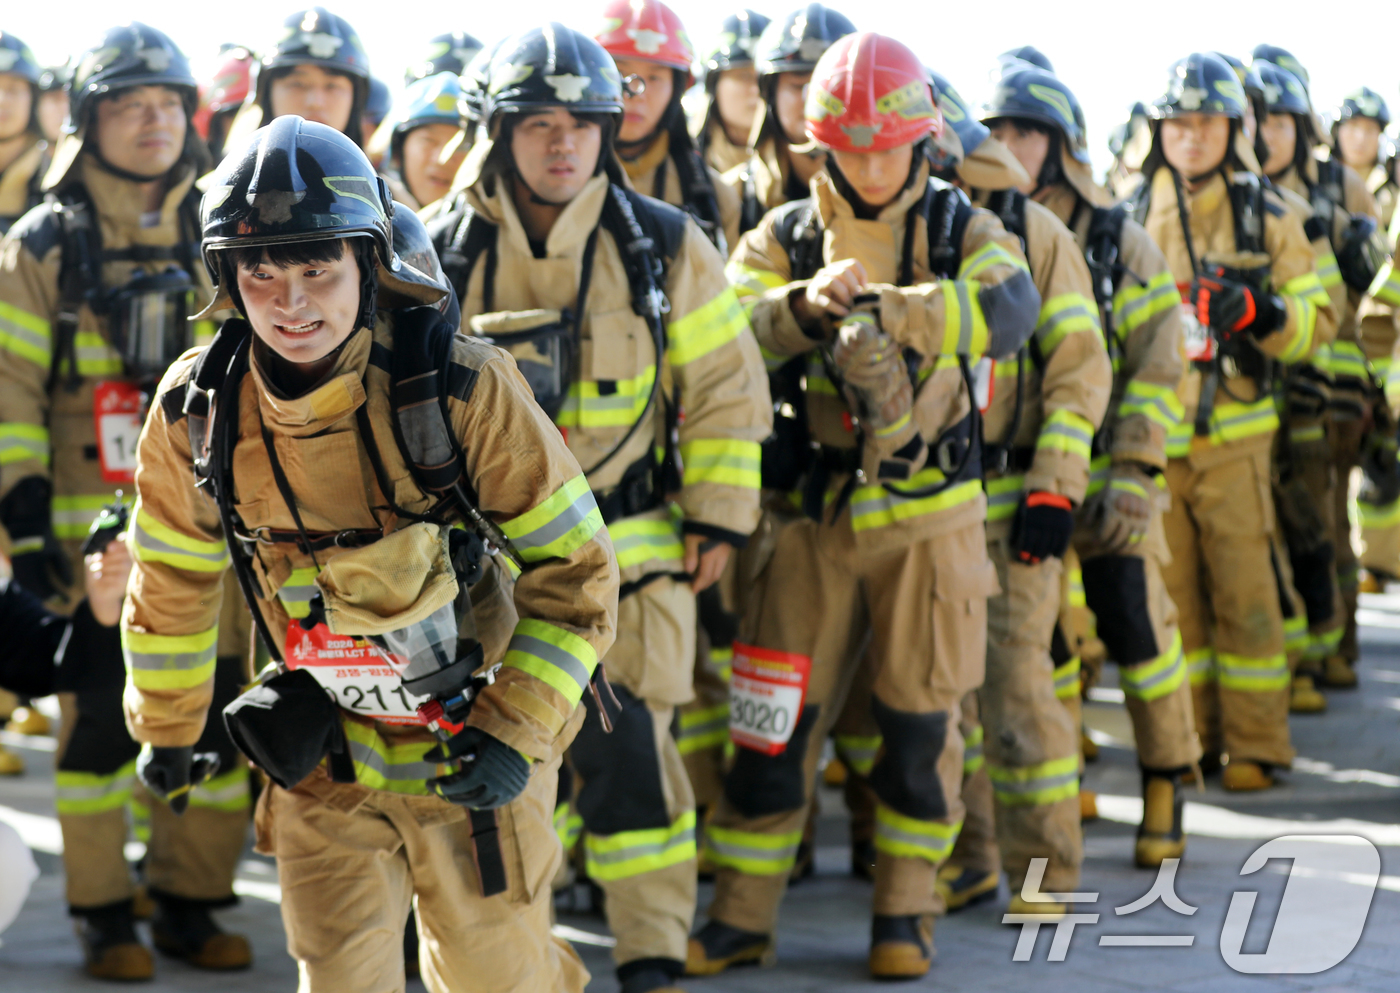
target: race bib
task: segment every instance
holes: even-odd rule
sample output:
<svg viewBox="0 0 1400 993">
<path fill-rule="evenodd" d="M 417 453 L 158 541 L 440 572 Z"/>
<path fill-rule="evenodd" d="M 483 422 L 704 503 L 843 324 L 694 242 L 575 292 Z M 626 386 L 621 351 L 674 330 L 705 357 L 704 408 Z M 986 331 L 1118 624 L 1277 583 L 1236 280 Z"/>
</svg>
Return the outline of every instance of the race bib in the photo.
<svg viewBox="0 0 1400 993">
<path fill-rule="evenodd" d="M 293 620 L 288 627 L 283 656 L 289 668 L 307 670 L 325 689 L 338 705 L 357 714 L 390 724 L 425 724 L 417 712 L 417 706 L 430 698 L 411 695 L 402 686 L 401 672 L 403 667 L 393 656 L 388 658 L 365 639 L 332 633 L 324 622 L 307 631 Z"/>
<path fill-rule="evenodd" d="M 103 382 L 96 385 L 94 393 L 94 410 L 100 467 L 103 480 L 110 483 L 133 483 L 137 460 L 137 448 L 144 417 L 144 395 L 135 384 L 119 382 Z"/>
<path fill-rule="evenodd" d="M 1208 326 L 1201 324 L 1198 319 L 1194 302 L 1190 298 L 1190 284 L 1177 284 L 1182 297 L 1181 314 L 1183 329 L 1183 343 L 1187 360 L 1194 362 L 1209 362 L 1215 357 L 1215 342 L 1210 333 Z"/>
<path fill-rule="evenodd" d="M 771 755 L 781 754 L 785 749 L 801 716 L 810 675 L 811 659 L 807 656 L 744 645 L 735 641 L 733 648 L 732 671 L 729 688 L 730 710 L 730 735 L 735 744 Z"/>
<path fill-rule="evenodd" d="M 984 355 L 972 368 L 973 392 L 975 401 L 980 411 L 985 414 L 989 409 L 994 397 L 996 360 Z"/>
</svg>

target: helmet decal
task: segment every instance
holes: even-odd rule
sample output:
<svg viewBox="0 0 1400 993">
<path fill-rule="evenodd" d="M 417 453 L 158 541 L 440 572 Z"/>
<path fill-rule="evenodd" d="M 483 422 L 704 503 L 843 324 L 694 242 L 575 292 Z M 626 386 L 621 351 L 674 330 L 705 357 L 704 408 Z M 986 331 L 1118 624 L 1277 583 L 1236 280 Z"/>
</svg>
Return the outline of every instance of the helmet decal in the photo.
<svg viewBox="0 0 1400 993">
<path fill-rule="evenodd" d="M 658 53 L 670 37 L 666 34 L 646 29 L 631 29 L 626 32 L 628 37 L 632 39 L 638 52 L 642 54 L 654 55 Z"/>
<path fill-rule="evenodd" d="M 1051 106 L 1066 123 L 1072 124 L 1074 120 L 1074 113 L 1065 95 L 1059 91 L 1043 85 L 1033 83 L 1028 86 L 1028 92 L 1037 99 Z"/>
<path fill-rule="evenodd" d="M 589 77 L 570 74 L 544 76 L 545 81 L 551 86 L 559 100 L 568 103 L 574 103 L 580 101 L 583 97 L 590 81 Z"/>
<path fill-rule="evenodd" d="M 873 146 L 875 137 L 883 128 L 882 122 L 871 125 L 841 125 L 841 130 L 847 137 L 851 146 L 857 148 L 868 148 Z"/>
<path fill-rule="evenodd" d="M 845 112 L 846 108 L 844 103 L 824 89 L 817 86 L 811 86 L 808 93 L 808 98 L 804 112 L 808 119 L 819 122 L 825 119 L 828 115 L 839 116 Z"/>
</svg>

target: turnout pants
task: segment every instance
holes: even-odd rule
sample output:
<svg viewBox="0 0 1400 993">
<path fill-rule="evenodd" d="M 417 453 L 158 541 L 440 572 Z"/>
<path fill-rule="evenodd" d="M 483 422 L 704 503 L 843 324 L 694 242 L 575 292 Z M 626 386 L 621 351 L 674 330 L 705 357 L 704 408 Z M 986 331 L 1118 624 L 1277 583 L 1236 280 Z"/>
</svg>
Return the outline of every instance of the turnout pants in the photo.
<svg viewBox="0 0 1400 993">
<path fill-rule="evenodd" d="M 1273 551 L 1275 529 L 1268 448 L 1258 449 L 1253 441 L 1244 451 L 1229 451 L 1229 444 L 1205 450 L 1203 459 L 1193 465 L 1194 456 L 1169 459 L 1166 475 L 1173 503 L 1164 516 L 1164 533 L 1173 558 L 1163 569 L 1167 592 L 1178 609 L 1180 633 L 1193 695 L 1197 730 L 1205 752 L 1227 752 L 1231 760 L 1249 760 L 1287 766 L 1294 757 L 1287 728 L 1290 676 L 1285 650 L 1280 576 Z"/>
<path fill-rule="evenodd" d="M 823 741 L 832 730 L 868 639 L 873 678 L 871 708 L 884 743 L 868 777 L 876 796 L 874 914 L 879 915 L 929 915 L 937 909 L 934 885 L 937 868 L 954 844 L 964 814 L 959 793 L 964 752 L 958 719 L 961 696 L 981 683 L 986 638 L 986 597 L 997 590 L 995 572 L 986 559 L 983 525 L 979 522 L 887 552 L 858 554 L 847 512 L 833 525 L 800 519 L 783 526 L 750 601 L 743 640 L 757 647 L 808 656 L 812 665 L 804 709 L 784 752 L 775 756 L 740 747 L 707 834 L 708 855 L 719 871 L 709 917 L 748 932 L 772 933 L 806 822 Z"/>
<path fill-rule="evenodd" d="M 969 869 L 982 873 L 1000 873 L 1002 864 L 997 842 L 991 781 L 987 773 L 984 752 L 984 731 L 980 719 L 976 692 L 969 692 L 962 699 L 959 727 L 964 743 L 962 797 L 965 807 L 965 820 L 948 861 L 963 869 Z"/>
</svg>

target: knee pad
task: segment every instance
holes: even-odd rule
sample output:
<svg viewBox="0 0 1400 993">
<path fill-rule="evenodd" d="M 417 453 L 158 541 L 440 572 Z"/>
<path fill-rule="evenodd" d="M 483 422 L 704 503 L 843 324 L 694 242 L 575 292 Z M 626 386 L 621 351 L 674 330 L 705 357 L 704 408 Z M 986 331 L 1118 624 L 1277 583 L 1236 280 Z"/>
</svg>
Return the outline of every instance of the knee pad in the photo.
<svg viewBox="0 0 1400 993">
<path fill-rule="evenodd" d="M 946 745 L 949 716 L 948 712 L 914 713 L 899 711 L 889 707 L 877 698 L 872 698 L 873 713 L 884 740 L 884 752 L 871 771 L 868 781 L 879 799 L 899 814 L 921 820 L 944 819 L 948 813 L 943 784 L 936 765 Z"/>
<path fill-rule="evenodd" d="M 653 720 L 649 707 L 623 687 L 614 685 L 613 689 L 621 706 L 620 710 L 610 712 L 614 730 L 610 733 L 604 732 L 591 694 L 584 693 L 583 703 L 589 712 L 571 747 L 572 762 L 582 783 L 577 793 L 577 809 L 588 831 L 604 835 L 627 831 L 669 827 L 670 823 L 661 781 L 660 759 L 657 753 Z"/>
<path fill-rule="evenodd" d="M 1156 658 L 1162 652 L 1154 633 L 1150 615 L 1144 561 L 1136 556 L 1104 555 L 1084 561 L 1082 567 L 1087 605 L 1096 617 L 1098 637 L 1104 644 L 1111 659 L 1121 666 L 1130 666 Z"/>
<path fill-rule="evenodd" d="M 801 808 L 806 800 L 804 765 L 810 735 L 820 712 L 820 705 L 810 704 L 805 706 L 785 750 L 774 757 L 745 747 L 737 747 L 734 764 L 723 780 L 725 796 L 741 814 L 751 818 L 788 812 Z"/>
</svg>

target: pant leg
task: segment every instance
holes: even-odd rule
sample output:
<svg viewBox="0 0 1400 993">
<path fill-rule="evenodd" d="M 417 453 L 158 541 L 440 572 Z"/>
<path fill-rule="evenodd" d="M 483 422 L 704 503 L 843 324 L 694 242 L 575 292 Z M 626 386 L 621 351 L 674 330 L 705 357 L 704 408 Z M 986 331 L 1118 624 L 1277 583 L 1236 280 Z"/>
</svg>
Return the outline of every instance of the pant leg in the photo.
<svg viewBox="0 0 1400 993">
<path fill-rule="evenodd" d="M 854 671 L 868 625 L 853 561 L 853 539 L 847 522 L 827 527 L 804 518 L 783 523 L 772 545 L 771 557 L 759 568 L 745 618 L 743 640 L 760 647 L 806 655 L 811 659 L 811 672 L 802 716 L 784 753 L 774 757 L 738 747 L 733 765 L 726 776 L 724 793 L 707 829 L 707 855 L 717 867 L 715 896 L 707 916 L 730 926 L 757 933 L 772 933 L 803 834 L 822 745 L 835 720 Z"/>
<path fill-rule="evenodd" d="M 1277 576 L 1273 561 L 1274 514 L 1269 486 L 1269 457 L 1265 452 L 1221 462 L 1199 471 L 1194 488 L 1193 510 L 1201 532 L 1201 557 L 1207 572 L 1215 620 L 1214 643 L 1219 670 L 1222 745 L 1232 760 L 1249 760 L 1288 765 L 1293 755 L 1288 729 L 1289 681 Z"/>
<path fill-rule="evenodd" d="M 1195 512 L 1197 475 L 1186 458 L 1170 459 L 1165 473 L 1171 502 L 1162 519 L 1165 544 L 1170 550 L 1170 559 L 1161 568 L 1166 594 L 1177 610 L 1178 624 L 1191 692 L 1195 727 L 1204 753 L 1217 754 L 1222 750 L 1217 663 L 1213 643 L 1214 618 L 1201 547 L 1203 537 Z"/>
<path fill-rule="evenodd" d="M 1361 534 L 1361 546 L 1360 565 L 1373 574 L 1383 578 L 1392 578 L 1400 576 L 1400 500 L 1384 505 L 1374 504 L 1358 498 L 1356 508 Z"/>
<path fill-rule="evenodd" d="M 1043 886 L 1051 890 L 1073 890 L 1077 884 L 1082 856 L 1078 783 L 1080 763 L 1079 730 L 1055 694 L 1050 649 L 1060 605 L 1061 562 L 1055 558 L 1032 566 L 1011 560 L 1009 526 L 1000 523 L 988 528 L 987 548 L 1004 592 L 989 600 L 985 683 L 979 696 L 986 737 L 986 762 L 995 800 L 998 843 L 1013 892 L 1020 890 L 1032 858 L 1048 857 Z"/>
<path fill-rule="evenodd" d="M 1356 617 L 1359 575 L 1359 562 L 1352 538 L 1352 521 L 1349 513 L 1351 484 L 1358 462 L 1363 435 L 1361 421 L 1334 422 L 1334 473 L 1336 485 L 1333 491 L 1334 546 L 1336 559 L 1336 571 L 1344 623 L 1344 630 L 1338 649 L 1339 654 L 1354 664 L 1359 658 Z"/>
<path fill-rule="evenodd" d="M 868 842 L 874 838 L 876 798 L 869 784 L 869 776 L 883 743 L 872 709 L 872 693 L 874 677 L 873 663 L 868 651 L 855 672 L 854 678 L 832 732 L 836 754 L 848 770 L 844 790 L 844 801 L 850 815 L 850 838 L 852 842 Z"/>
<path fill-rule="evenodd" d="M 963 824 L 948 860 L 964 868 L 984 873 L 1001 871 L 1001 859 L 996 840 L 992 786 L 987 773 L 984 754 L 984 730 L 980 720 L 977 691 L 964 694 L 960 709 L 959 730 L 964 742 L 962 797 L 965 811 Z"/>
<path fill-rule="evenodd" d="M 1292 585 L 1304 606 L 1307 618 L 1307 640 L 1300 659 L 1291 665 L 1293 671 L 1313 675 L 1320 674 L 1323 660 L 1336 651 L 1346 627 L 1337 577 L 1334 512 L 1336 487 L 1332 430 L 1326 418 L 1292 418 L 1275 439 L 1273 477 L 1280 480 L 1274 490 L 1278 528 L 1277 546 L 1285 549 Z"/>
<path fill-rule="evenodd" d="M 876 863 L 873 908 L 876 915 L 934 914 L 941 908 L 935 890 L 937 868 L 950 854 L 964 817 L 961 793 L 963 742 L 959 729 L 962 697 L 983 681 L 987 635 L 987 598 L 997 591 L 996 571 L 986 557 L 985 528 L 979 523 L 913 545 L 893 556 L 860 557 L 865 597 L 870 609 L 875 676 L 872 707 L 885 747 L 869 778 L 879 801 L 876 811 Z"/>
<path fill-rule="evenodd" d="M 618 616 L 618 641 L 603 661 L 623 708 L 611 734 L 604 733 L 589 698 L 590 713 L 572 747 L 572 764 L 579 777 L 577 806 L 584 825 L 584 847 L 589 877 L 603 889 L 609 924 L 618 941 L 613 955 L 620 967 L 640 959 L 664 959 L 683 964 L 695 909 L 697 880 L 695 797 L 671 728 L 675 703 L 689 695 L 695 639 L 695 601 L 687 586 L 662 578 L 620 602 Z"/>
<path fill-rule="evenodd" d="M 733 641 L 737 633 L 737 617 L 724 606 L 720 584 L 715 584 L 697 597 L 698 618 L 693 674 L 694 701 L 678 706 L 675 736 L 699 809 L 710 809 L 717 801 L 721 790 L 727 747 L 729 743 L 728 726 L 729 711 L 728 681 Z M 737 556 L 732 556 L 724 578 L 729 579 L 737 568 Z"/>
</svg>

